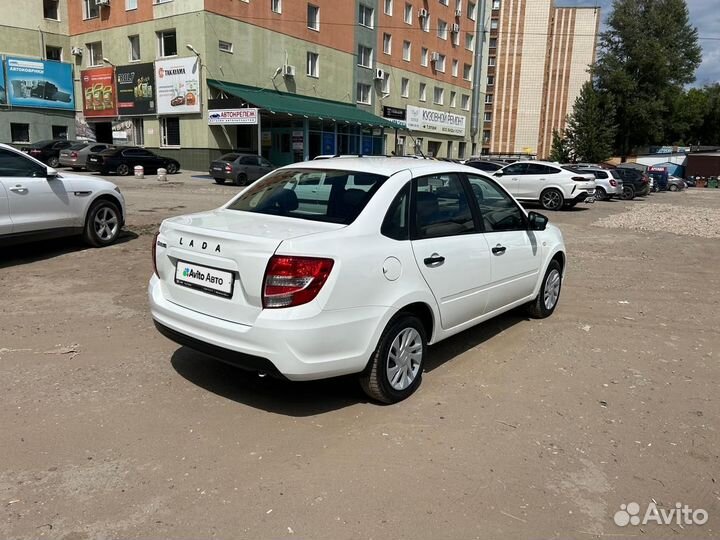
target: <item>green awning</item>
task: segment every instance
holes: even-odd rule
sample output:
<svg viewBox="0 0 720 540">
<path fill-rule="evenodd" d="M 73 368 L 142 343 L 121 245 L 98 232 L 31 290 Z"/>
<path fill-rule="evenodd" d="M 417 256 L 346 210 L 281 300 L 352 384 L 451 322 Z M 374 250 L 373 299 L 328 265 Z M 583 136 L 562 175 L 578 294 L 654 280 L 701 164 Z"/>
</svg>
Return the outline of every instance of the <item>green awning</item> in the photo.
<svg viewBox="0 0 720 540">
<path fill-rule="evenodd" d="M 398 126 L 390 121 L 358 108 L 354 105 L 335 101 L 283 92 L 272 89 L 265 89 L 211 79 L 207 80 L 208 85 L 216 89 L 241 99 L 251 105 L 260 109 L 264 109 L 273 113 L 282 113 L 311 118 L 331 120 L 371 126 L 394 128 Z"/>
</svg>

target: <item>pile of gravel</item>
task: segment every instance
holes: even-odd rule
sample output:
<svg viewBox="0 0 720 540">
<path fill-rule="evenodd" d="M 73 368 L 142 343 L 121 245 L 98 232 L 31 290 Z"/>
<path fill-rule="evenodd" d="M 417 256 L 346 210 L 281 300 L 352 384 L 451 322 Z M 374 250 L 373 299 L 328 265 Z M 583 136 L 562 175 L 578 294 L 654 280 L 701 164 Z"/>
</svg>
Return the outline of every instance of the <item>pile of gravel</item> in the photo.
<svg viewBox="0 0 720 540">
<path fill-rule="evenodd" d="M 631 229 L 650 232 L 667 232 L 682 235 L 709 238 L 720 238 L 720 213 L 717 208 L 682 206 L 670 204 L 643 204 L 633 206 L 631 210 L 603 218 L 597 221 L 592 225 L 608 228 L 618 228 Z"/>
</svg>

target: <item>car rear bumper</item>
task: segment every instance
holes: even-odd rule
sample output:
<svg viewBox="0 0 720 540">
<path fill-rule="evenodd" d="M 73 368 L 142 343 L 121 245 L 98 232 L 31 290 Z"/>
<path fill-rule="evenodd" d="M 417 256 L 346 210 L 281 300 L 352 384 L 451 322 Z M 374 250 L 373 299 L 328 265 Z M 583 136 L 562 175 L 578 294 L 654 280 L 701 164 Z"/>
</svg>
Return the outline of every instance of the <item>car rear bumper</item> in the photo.
<svg viewBox="0 0 720 540">
<path fill-rule="evenodd" d="M 59 159 L 59 162 L 61 166 L 70 167 L 82 167 L 86 166 L 84 164 L 79 162 L 77 159 L 67 158 L 61 156 Z"/>
<path fill-rule="evenodd" d="M 353 309 L 322 311 L 310 318 L 288 317 L 288 310 L 264 310 L 252 326 L 232 322 L 200 313 L 173 303 L 163 297 L 161 280 L 153 274 L 148 287 L 150 308 L 155 324 L 162 333 L 174 341 L 245 369 L 280 375 L 291 380 L 313 380 L 361 372 L 365 367 L 376 345 L 377 335 L 389 316 L 389 308 L 376 306 Z"/>
</svg>

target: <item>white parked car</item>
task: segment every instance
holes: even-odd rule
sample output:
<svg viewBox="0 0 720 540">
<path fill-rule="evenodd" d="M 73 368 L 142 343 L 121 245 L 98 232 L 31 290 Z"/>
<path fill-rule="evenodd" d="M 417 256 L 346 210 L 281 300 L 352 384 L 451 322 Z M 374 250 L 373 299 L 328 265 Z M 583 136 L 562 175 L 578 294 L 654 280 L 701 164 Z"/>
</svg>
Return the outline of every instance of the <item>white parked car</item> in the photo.
<svg viewBox="0 0 720 540">
<path fill-rule="evenodd" d="M 153 245 L 155 272 L 149 283 L 149 302 L 157 329 L 172 340 L 243 368 L 301 381 L 358 373 L 365 392 L 381 402 L 396 402 L 409 396 L 419 385 L 428 346 L 515 307 L 526 305 L 535 317 L 549 317 L 557 305 L 566 264 L 565 247 L 560 229 L 547 224 L 547 218 L 535 212 L 527 213 L 496 181 L 472 168 L 458 164 L 428 160 L 365 157 L 322 160 L 289 165 L 267 174 L 219 209 L 164 220 Z M 330 187 L 314 192 L 318 185 Z"/>
<path fill-rule="evenodd" d="M 0 245 L 7 245 L 32 240 L 82 234 L 85 241 L 96 247 L 108 245 L 116 240 L 124 224 L 125 208 L 124 198 L 115 184 L 101 179 L 62 173 L 23 153 L 5 144 L 0 144 Z"/>
<path fill-rule="evenodd" d="M 586 167 L 582 166 L 575 166 L 576 170 L 585 173 L 592 173 L 595 178 L 596 186 L 595 199 L 601 201 L 609 200 L 613 198 L 621 198 L 623 194 L 623 181 L 621 176 L 613 169 L 604 169 L 599 167 L 593 166 Z"/>
<path fill-rule="evenodd" d="M 596 184 L 592 173 L 582 173 L 569 167 L 565 167 L 556 163 L 537 161 L 519 161 L 504 167 L 492 174 L 517 200 L 524 201 L 539 202 L 546 210 L 558 210 L 564 207 L 571 207 L 580 202 L 594 202 Z"/>
</svg>

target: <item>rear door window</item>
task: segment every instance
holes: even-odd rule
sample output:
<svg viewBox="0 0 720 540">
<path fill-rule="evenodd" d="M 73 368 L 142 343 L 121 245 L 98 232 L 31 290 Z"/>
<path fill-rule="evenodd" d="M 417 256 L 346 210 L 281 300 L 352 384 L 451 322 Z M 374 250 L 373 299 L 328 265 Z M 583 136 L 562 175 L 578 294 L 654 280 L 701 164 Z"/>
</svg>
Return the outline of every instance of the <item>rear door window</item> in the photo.
<svg viewBox="0 0 720 540">
<path fill-rule="evenodd" d="M 528 165 L 524 163 L 520 163 L 516 164 L 512 164 L 508 166 L 502 170 L 503 175 L 520 175 L 527 174 L 527 169 Z"/>
</svg>

